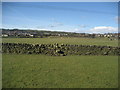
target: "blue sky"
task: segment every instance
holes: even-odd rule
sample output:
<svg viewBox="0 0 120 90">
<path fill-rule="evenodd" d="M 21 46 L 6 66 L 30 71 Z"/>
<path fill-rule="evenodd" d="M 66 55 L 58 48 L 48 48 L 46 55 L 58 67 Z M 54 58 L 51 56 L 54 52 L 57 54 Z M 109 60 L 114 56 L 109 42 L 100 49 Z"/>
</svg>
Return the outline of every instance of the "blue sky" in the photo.
<svg viewBox="0 0 120 90">
<path fill-rule="evenodd" d="M 100 33 L 117 32 L 117 28 L 118 24 L 117 25 L 118 11 L 118 3 L 116 2 L 3 2 L 2 5 L 2 20 L 3 28 L 21 28 L 28 29 L 26 28 L 41 30 L 61 31 L 73 32 L 84 33 Z"/>
</svg>

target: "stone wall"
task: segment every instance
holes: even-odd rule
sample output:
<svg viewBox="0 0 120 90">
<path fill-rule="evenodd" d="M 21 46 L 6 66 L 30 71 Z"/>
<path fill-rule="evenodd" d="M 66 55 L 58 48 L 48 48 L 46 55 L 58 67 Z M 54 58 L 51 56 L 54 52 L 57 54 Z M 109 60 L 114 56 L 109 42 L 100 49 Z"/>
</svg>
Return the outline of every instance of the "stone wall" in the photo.
<svg viewBox="0 0 120 90">
<path fill-rule="evenodd" d="M 42 54 L 54 56 L 59 56 L 74 55 L 120 55 L 120 47 L 104 46 L 88 45 L 78 45 L 62 44 L 56 44 L 58 43 L 54 44 L 33 44 L 17 43 L 2 43 L 2 53 L 8 53 L 23 54 Z"/>
</svg>

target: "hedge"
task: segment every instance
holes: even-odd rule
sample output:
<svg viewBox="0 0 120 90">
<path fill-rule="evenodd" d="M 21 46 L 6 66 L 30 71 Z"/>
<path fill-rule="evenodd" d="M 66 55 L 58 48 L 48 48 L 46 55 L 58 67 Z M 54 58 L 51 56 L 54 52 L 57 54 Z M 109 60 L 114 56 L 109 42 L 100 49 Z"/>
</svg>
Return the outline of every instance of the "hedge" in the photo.
<svg viewBox="0 0 120 90">
<path fill-rule="evenodd" d="M 78 45 L 62 44 L 56 44 L 58 43 L 54 44 L 34 44 L 18 43 L 2 43 L 2 53 L 8 53 L 23 54 L 42 54 L 54 56 L 59 56 L 74 55 L 120 55 L 120 47 L 104 46 L 88 45 Z"/>
</svg>

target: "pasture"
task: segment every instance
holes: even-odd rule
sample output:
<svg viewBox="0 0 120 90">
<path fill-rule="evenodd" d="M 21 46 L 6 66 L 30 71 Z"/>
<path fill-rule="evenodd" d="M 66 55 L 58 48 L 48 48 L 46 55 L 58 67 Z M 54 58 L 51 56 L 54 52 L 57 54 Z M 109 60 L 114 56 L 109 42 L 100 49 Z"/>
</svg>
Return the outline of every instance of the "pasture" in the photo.
<svg viewBox="0 0 120 90">
<path fill-rule="evenodd" d="M 70 37 L 72 38 L 68 37 L 52 37 L 48 38 L 4 38 L 2 39 L 5 44 L 6 42 L 9 43 L 25 43 L 40 44 L 52 44 L 56 43 L 61 44 L 61 43 L 68 44 L 72 44 L 75 45 L 73 44 L 82 45 L 80 44 L 85 45 L 98 45 L 107 46 L 105 45 L 110 46 L 118 46 L 118 40 L 113 40 L 111 41 L 107 38 L 80 38 Z"/>
<path fill-rule="evenodd" d="M 2 59 L 3 66 L 2 79 L 3 83 L 2 81 L 3 88 L 117 88 L 118 86 L 118 56 L 85 56 L 83 55 L 79 56 L 75 55 L 61 56 L 52 56 L 36 54 L 32 54 L 28 55 L 24 54 L 3 54 Z M 2 42 L 7 43 L 19 43 L 40 44 L 52 44 L 56 43 L 61 44 L 61 43 L 65 44 L 90 45 L 95 45 L 106 46 L 104 45 L 111 46 L 118 46 L 118 42 L 117 40 L 113 40 L 111 41 L 107 38 L 66 38 L 68 37 L 63 38 L 63 37 L 56 38 L 50 37 L 52 38 L 4 38 L 3 37 Z"/>
<path fill-rule="evenodd" d="M 53 56 L 37 55 L 31 54 L 33 55 L 27 55 L 3 54 L 3 88 L 117 88 L 118 86 L 118 57 L 116 56 L 64 56 L 66 57 L 60 56 Z"/>
</svg>

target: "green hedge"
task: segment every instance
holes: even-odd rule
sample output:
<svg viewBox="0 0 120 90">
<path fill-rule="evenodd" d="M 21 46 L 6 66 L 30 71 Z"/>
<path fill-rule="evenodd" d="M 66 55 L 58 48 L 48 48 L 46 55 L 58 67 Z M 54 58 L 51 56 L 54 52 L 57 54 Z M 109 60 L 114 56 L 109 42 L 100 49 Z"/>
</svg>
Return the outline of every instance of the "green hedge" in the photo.
<svg viewBox="0 0 120 90">
<path fill-rule="evenodd" d="M 120 55 L 120 47 L 103 46 L 89 45 L 76 45 L 60 44 L 55 43 L 57 44 L 33 44 L 17 43 L 2 43 L 2 53 L 8 53 L 23 54 L 42 54 L 54 56 L 59 56 L 74 55 Z"/>
</svg>

